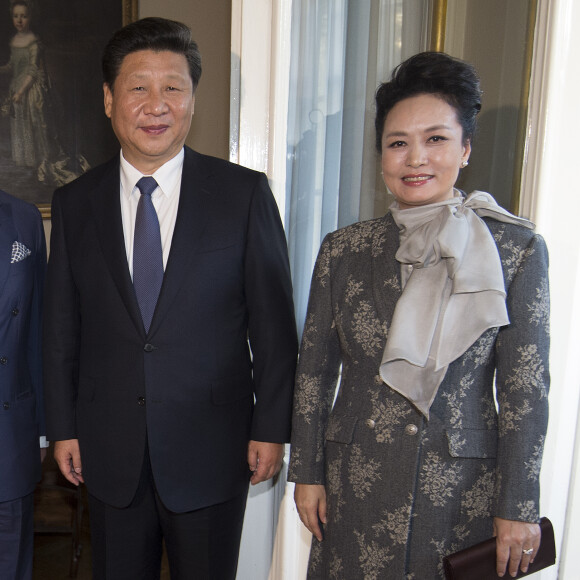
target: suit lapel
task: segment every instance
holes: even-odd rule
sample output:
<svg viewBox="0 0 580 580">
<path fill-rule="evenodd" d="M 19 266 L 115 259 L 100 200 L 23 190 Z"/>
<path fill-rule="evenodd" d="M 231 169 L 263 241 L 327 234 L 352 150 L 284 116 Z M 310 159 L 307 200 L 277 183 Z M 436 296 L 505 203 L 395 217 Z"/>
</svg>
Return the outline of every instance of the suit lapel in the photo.
<svg viewBox="0 0 580 580">
<path fill-rule="evenodd" d="M 91 204 L 97 227 L 99 242 L 111 275 L 126 307 L 136 327 L 141 334 L 145 333 L 127 262 L 120 203 L 120 179 L 119 158 L 117 157 L 109 162 L 101 180 L 96 186 L 90 197 Z"/>
<path fill-rule="evenodd" d="M 13 242 L 17 240 L 17 232 L 14 226 L 12 218 L 12 208 L 10 204 L 6 203 L 0 203 L 0 265 L 0 293 L 4 288 L 10 268 Z"/>
<path fill-rule="evenodd" d="M 203 157 L 186 147 L 183 169 L 179 203 L 176 222 L 164 278 L 158 302 L 150 328 L 150 336 L 154 333 L 165 316 L 176 296 L 189 270 L 191 262 L 197 250 L 198 245 L 208 220 L 208 203 L 210 199 L 210 192 L 203 186 L 210 174 L 204 162 Z"/>
</svg>

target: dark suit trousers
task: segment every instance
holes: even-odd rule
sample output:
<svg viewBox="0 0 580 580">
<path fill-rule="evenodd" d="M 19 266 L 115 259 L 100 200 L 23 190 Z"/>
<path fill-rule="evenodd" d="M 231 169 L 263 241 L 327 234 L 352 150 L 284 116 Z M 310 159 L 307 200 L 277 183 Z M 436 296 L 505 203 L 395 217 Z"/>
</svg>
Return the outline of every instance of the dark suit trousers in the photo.
<svg viewBox="0 0 580 580">
<path fill-rule="evenodd" d="M 93 580 L 159 580 L 162 554 L 162 542 L 165 542 L 172 580 L 235 580 L 239 548 L 247 495 L 247 491 L 229 501 L 190 512 L 180 513 L 171 512 L 164 506 L 155 488 L 148 453 L 146 453 L 139 487 L 131 504 L 126 508 L 116 508 L 102 502 L 89 493 L 89 504 L 93 566 Z"/>
<path fill-rule="evenodd" d="M 30 580 L 32 576 L 33 546 L 33 492 L 25 497 L 5 502 L 0 502 L 0 579 L 5 580 Z"/>
</svg>

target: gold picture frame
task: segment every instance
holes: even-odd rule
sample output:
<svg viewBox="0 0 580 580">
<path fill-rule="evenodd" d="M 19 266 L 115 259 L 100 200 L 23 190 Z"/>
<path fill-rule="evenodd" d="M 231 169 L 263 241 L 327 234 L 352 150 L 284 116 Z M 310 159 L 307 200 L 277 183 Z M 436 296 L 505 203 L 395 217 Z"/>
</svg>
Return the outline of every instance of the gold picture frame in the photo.
<svg viewBox="0 0 580 580">
<path fill-rule="evenodd" d="M 439 52 L 445 51 L 445 35 L 446 27 L 447 5 L 447 0 L 433 0 L 432 9 L 432 17 L 430 35 L 429 50 Z"/>
<path fill-rule="evenodd" d="M 527 0 L 526 12 L 520 15 L 520 20 L 526 24 L 522 42 L 519 46 L 521 53 L 519 57 L 522 63 L 521 77 L 514 76 L 514 86 L 519 86 L 519 100 L 514 118 L 514 136 L 512 148 L 508 155 L 512 160 L 511 169 L 512 173 L 511 186 L 506 199 L 498 200 L 507 209 L 516 214 L 519 214 L 520 204 L 521 182 L 525 158 L 527 134 L 528 108 L 530 93 L 530 83 L 538 3 L 537 0 Z M 431 21 L 429 41 L 429 50 L 444 51 L 448 50 L 447 35 L 454 31 L 447 31 L 447 19 L 450 2 L 446 0 L 431 0 Z M 484 95 L 484 111 L 485 109 L 485 93 Z M 480 118 L 480 124 L 484 122 Z M 487 165 L 492 166 L 492 162 Z M 469 169 L 465 173 L 469 173 Z"/>
<path fill-rule="evenodd" d="M 123 25 L 125 25 L 135 21 L 138 19 L 138 0 L 122 0 L 122 21 Z"/>
</svg>

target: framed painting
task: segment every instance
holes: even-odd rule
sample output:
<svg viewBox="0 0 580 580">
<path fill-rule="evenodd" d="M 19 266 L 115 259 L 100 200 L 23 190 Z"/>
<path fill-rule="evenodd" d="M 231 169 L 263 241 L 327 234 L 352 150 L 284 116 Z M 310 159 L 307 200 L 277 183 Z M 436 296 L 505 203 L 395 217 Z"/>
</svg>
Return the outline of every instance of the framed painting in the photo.
<svg viewBox="0 0 580 580">
<path fill-rule="evenodd" d="M 114 31 L 137 18 L 138 0 L 76 0 L 70 3 L 59 0 L 9 0 L 6 4 L 7 9 L 0 12 L 0 39 L 4 39 L 0 46 L 0 188 L 39 207 L 44 218 L 50 218 L 50 203 L 54 189 L 72 180 L 88 169 L 105 161 L 117 152 L 118 144 L 103 110 L 102 78 L 100 61 L 103 48 Z"/>
</svg>

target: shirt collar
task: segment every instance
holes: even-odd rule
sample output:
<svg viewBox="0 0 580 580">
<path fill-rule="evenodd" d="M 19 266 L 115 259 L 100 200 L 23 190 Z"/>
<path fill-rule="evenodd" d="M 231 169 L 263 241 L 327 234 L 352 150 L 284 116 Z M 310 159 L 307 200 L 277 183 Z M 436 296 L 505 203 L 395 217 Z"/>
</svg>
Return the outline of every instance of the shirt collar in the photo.
<svg viewBox="0 0 580 580">
<path fill-rule="evenodd" d="M 184 149 L 182 148 L 178 154 L 163 165 L 152 175 L 158 183 L 161 194 L 168 198 L 179 191 L 179 184 L 181 177 L 184 158 Z M 136 184 L 144 175 L 127 161 L 124 157 L 122 150 L 120 153 L 120 174 L 122 194 L 130 198 L 136 190 Z"/>
</svg>

